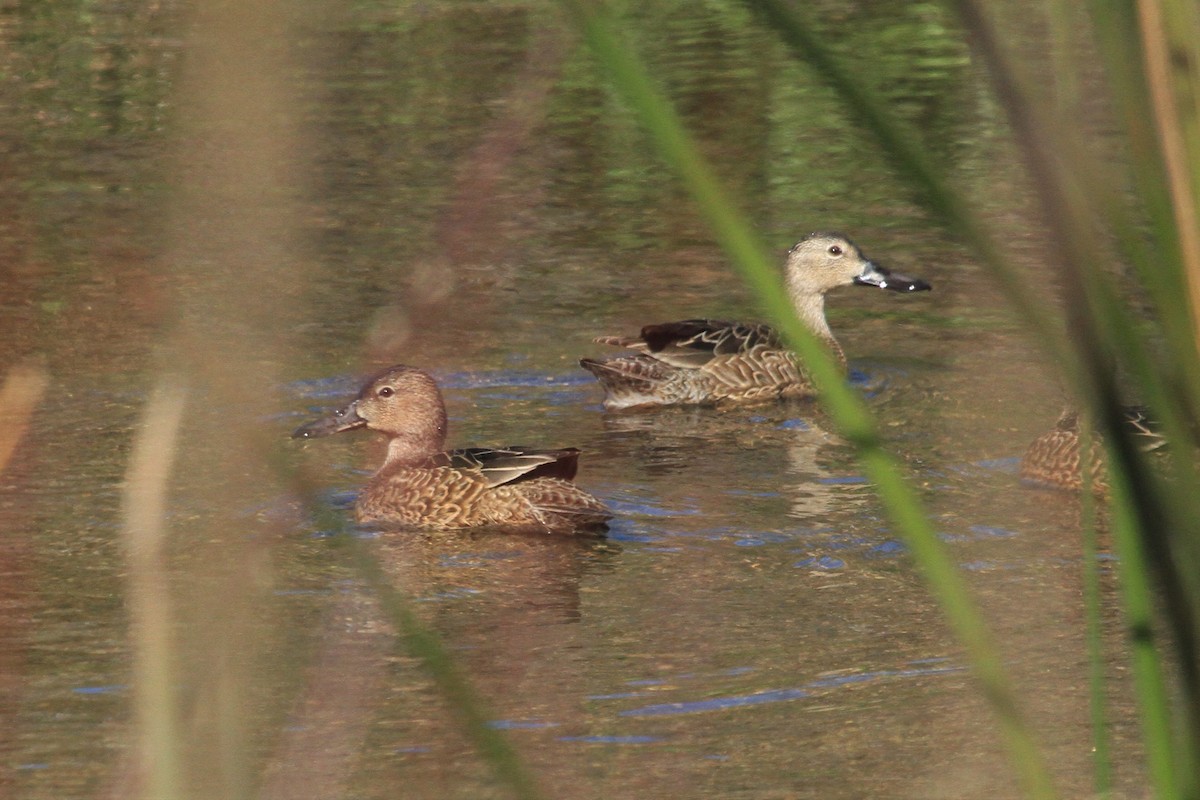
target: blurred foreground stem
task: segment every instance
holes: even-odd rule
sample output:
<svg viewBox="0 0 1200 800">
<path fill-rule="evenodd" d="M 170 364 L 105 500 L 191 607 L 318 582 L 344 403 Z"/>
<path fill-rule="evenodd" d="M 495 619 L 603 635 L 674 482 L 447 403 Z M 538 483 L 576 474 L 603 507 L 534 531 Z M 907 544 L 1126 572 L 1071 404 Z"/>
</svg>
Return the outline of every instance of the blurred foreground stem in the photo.
<svg viewBox="0 0 1200 800">
<path fill-rule="evenodd" d="M 128 598 L 133 644 L 134 699 L 139 757 L 135 768 L 146 780 L 139 782 L 143 798 L 165 800 L 183 796 L 180 758 L 182 743 L 176 716 L 171 628 L 173 623 L 164 551 L 166 532 L 164 525 L 168 482 L 184 407 L 184 393 L 175 381 L 163 380 L 146 407 L 141 425 L 135 437 L 123 500 L 124 524 L 122 531 L 129 569 Z"/>
</svg>

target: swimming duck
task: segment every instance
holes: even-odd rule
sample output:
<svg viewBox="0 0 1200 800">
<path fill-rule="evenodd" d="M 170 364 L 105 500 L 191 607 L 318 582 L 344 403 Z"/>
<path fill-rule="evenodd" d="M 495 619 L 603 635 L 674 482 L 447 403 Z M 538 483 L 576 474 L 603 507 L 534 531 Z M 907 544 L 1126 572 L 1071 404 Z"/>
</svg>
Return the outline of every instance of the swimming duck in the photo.
<svg viewBox="0 0 1200 800">
<path fill-rule="evenodd" d="M 639 337 L 604 336 L 594 339 L 597 343 L 626 348 L 635 353 L 606 358 L 583 358 L 579 363 L 597 377 L 606 392 L 604 407 L 611 410 L 635 407 L 689 404 L 709 405 L 812 397 L 816 392 L 807 373 L 777 331 L 765 324 L 695 319 L 644 326 Z M 833 288 L 849 285 L 873 286 L 899 292 L 930 291 L 928 282 L 893 274 L 869 260 L 855 244 L 841 234 L 818 232 L 806 236 L 788 251 L 786 263 L 786 286 L 798 317 L 828 346 L 845 369 L 846 357 L 830 330 L 824 311 L 825 294 Z"/>
<path fill-rule="evenodd" d="M 1028 447 L 1021 461 L 1019 475 L 1022 480 L 1039 487 L 1077 491 L 1082 489 L 1080 413 L 1072 408 L 1062 413 L 1052 430 L 1036 438 Z M 1165 440 L 1149 421 L 1144 406 L 1128 406 L 1123 409 L 1124 423 L 1136 434 L 1144 438 L 1143 451 L 1155 451 L 1165 444 Z M 1108 493 L 1107 473 L 1104 463 L 1101 436 L 1093 432 L 1091 444 L 1093 453 L 1091 463 L 1093 492 L 1102 496 Z"/>
<path fill-rule="evenodd" d="M 443 450 L 447 432 L 447 416 L 442 395 L 434 379 L 424 371 L 398 364 L 371 377 L 351 403 L 294 431 L 293 438 L 313 438 L 365 427 L 387 435 L 388 447 L 384 463 L 362 489 L 355 507 L 358 521 L 439 531 L 483 527 L 515 532 L 569 533 L 602 530 L 611 515 L 601 502 L 574 484 L 579 449 L 533 449 L 521 446 Z"/>
</svg>

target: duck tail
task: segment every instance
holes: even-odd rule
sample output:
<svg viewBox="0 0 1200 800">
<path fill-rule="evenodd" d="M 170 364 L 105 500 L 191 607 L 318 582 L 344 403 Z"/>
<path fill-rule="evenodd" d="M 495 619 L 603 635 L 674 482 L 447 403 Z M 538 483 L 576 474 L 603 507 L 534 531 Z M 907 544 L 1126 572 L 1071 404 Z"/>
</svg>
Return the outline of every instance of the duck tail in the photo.
<svg viewBox="0 0 1200 800">
<path fill-rule="evenodd" d="M 527 484 L 523 494 L 536 516 L 547 531 L 554 533 L 572 533 L 605 530 L 612 514 L 597 498 L 570 482 L 550 479 L 537 481 Z"/>
<path fill-rule="evenodd" d="M 637 355 L 601 359 L 581 358 L 579 364 L 596 377 L 606 392 L 604 404 L 607 409 L 617 409 L 662 402 L 655 399 L 660 387 L 668 378 L 673 368 L 655 359 Z"/>
</svg>

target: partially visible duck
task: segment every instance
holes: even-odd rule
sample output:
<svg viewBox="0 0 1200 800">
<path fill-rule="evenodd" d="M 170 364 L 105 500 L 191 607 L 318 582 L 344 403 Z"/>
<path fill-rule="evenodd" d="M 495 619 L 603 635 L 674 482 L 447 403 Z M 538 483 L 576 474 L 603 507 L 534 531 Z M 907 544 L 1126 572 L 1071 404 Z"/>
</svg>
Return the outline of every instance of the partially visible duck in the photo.
<svg viewBox="0 0 1200 800">
<path fill-rule="evenodd" d="M 1028 447 L 1021 461 L 1019 473 L 1022 480 L 1035 486 L 1079 492 L 1083 486 L 1080 412 L 1069 408 L 1061 414 L 1053 429 L 1035 439 Z M 1156 450 L 1165 444 L 1165 440 L 1148 419 L 1145 408 L 1138 406 L 1129 406 L 1123 409 L 1124 417 L 1123 422 L 1137 435 L 1143 437 L 1143 449 L 1148 451 Z M 1100 496 L 1107 495 L 1109 489 L 1100 434 L 1093 433 L 1091 439 L 1091 475 L 1093 491 Z"/>
<path fill-rule="evenodd" d="M 437 531 L 473 528 L 486 528 L 517 532 L 571 533 L 603 530 L 611 515 L 602 502 L 574 485 L 579 449 L 533 449 L 521 446 L 444 450 L 448 421 L 441 392 L 429 373 L 402 364 L 384 370 L 367 381 L 355 399 L 347 405 L 294 431 L 293 438 L 313 438 L 365 427 L 389 437 L 385 461 L 360 492 L 355 508 L 359 522 Z"/>
<path fill-rule="evenodd" d="M 645 326 L 636 337 L 603 336 L 594 341 L 635 351 L 631 354 L 600 359 L 584 358 L 579 363 L 597 377 L 606 392 L 604 407 L 611 410 L 643 406 L 700 404 L 705 405 L 812 397 L 816 391 L 807 373 L 777 331 L 765 324 L 696 319 Z M 841 234 L 816 232 L 804 238 L 788 251 L 786 263 L 786 286 L 797 314 L 813 333 L 823 340 L 845 368 L 845 356 L 828 325 L 824 310 L 825 294 L 833 288 L 851 285 L 873 286 L 903 293 L 931 290 L 928 282 L 893 274 L 869 260 L 855 244 Z"/>
</svg>

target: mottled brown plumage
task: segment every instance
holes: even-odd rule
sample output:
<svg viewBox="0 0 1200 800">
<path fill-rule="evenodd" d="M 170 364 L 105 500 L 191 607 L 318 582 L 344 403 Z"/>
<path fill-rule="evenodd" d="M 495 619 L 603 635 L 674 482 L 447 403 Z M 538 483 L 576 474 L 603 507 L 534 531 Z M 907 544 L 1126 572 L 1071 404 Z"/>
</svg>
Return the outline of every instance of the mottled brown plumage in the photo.
<svg viewBox="0 0 1200 800">
<path fill-rule="evenodd" d="M 711 405 L 809 397 L 816 393 L 809 375 L 775 330 L 768 325 L 703 319 L 695 319 L 644 326 L 637 337 L 603 336 L 595 342 L 633 350 L 632 354 L 601 359 L 581 358 L 580 365 L 594 374 L 605 389 L 605 408 L 618 409 L 642 406 L 689 404 Z M 845 368 L 845 358 L 825 319 L 824 294 L 841 285 L 870 285 L 903 293 L 931 289 L 926 282 L 889 273 L 868 260 L 854 244 L 839 234 L 813 233 L 789 249 L 786 267 L 787 290 L 799 317 L 815 335 L 822 339 Z"/>
<path fill-rule="evenodd" d="M 385 462 L 360 492 L 355 511 L 360 522 L 433 530 L 487 528 L 518 532 L 570 533 L 602 530 L 611 515 L 601 502 L 572 483 L 579 453 L 575 448 L 543 450 L 517 446 L 501 448 L 473 448 L 444 451 L 447 422 L 444 403 L 434 379 L 422 370 L 396 365 L 371 378 L 349 405 L 298 429 L 293 438 L 311 438 L 363 427 L 383 432 L 389 439 Z"/>
<path fill-rule="evenodd" d="M 1038 486 L 1077 492 L 1083 489 L 1081 421 L 1079 411 L 1068 409 L 1061 415 L 1053 429 L 1035 439 L 1028 447 L 1021 461 L 1019 474 L 1022 480 Z M 1089 458 L 1092 488 L 1097 495 L 1106 496 L 1109 490 L 1101 437 L 1094 432 L 1091 437 Z M 1155 450 L 1166 442 L 1149 424 L 1143 408 L 1131 406 L 1124 409 L 1125 423 L 1136 434 L 1146 437 L 1144 449 Z"/>
</svg>

